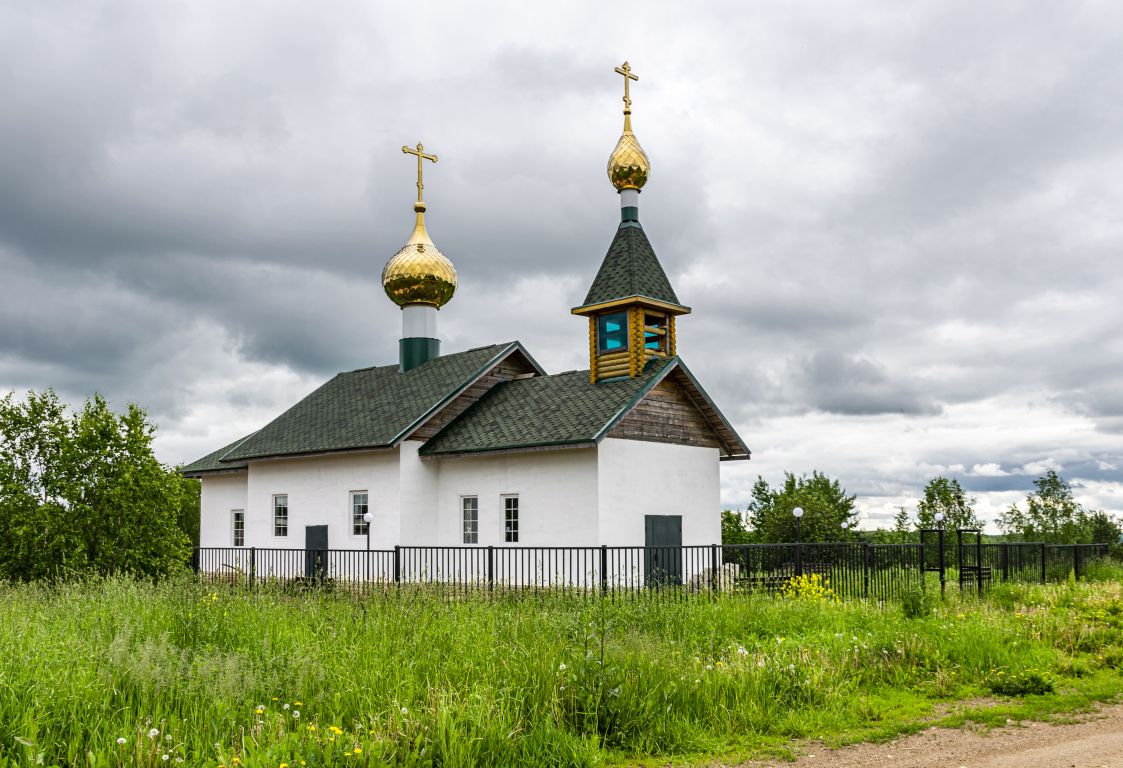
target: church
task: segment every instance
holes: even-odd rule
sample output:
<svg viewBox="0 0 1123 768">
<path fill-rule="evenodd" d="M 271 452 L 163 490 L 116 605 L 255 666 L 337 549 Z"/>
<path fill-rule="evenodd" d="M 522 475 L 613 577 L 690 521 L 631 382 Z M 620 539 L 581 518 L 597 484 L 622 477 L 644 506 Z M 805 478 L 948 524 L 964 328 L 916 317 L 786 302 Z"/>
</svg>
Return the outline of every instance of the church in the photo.
<svg viewBox="0 0 1123 768">
<path fill-rule="evenodd" d="M 402 309 L 398 362 L 340 373 L 257 431 L 182 468 L 182 474 L 201 479 L 201 546 L 205 548 L 388 549 L 398 546 L 515 547 L 672 546 L 720 543 L 720 461 L 749 459 L 749 450 L 677 352 L 676 322 L 691 311 L 676 295 L 639 220 L 639 198 L 650 174 L 650 162 L 632 130 L 629 82 L 639 80 L 627 63 L 615 70 L 624 77 L 624 128 L 608 163 L 608 177 L 620 197 L 620 223 L 583 302 L 570 312 L 587 320 L 589 369 L 548 375 L 519 340 L 441 354 L 438 313 L 453 297 L 458 282 L 455 267 L 435 246 L 426 228 L 422 176 L 424 163 L 438 161 L 419 144 L 401 149 L 418 160 L 414 229 L 408 241 L 386 264 L 381 278 L 386 295 Z"/>
</svg>

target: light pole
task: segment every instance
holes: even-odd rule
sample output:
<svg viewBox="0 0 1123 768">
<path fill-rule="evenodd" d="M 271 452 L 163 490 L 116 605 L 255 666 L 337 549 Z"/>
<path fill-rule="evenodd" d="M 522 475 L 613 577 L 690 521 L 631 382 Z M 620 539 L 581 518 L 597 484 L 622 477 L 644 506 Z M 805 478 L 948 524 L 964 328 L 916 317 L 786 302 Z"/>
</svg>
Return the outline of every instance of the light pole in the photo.
<svg viewBox="0 0 1123 768">
<path fill-rule="evenodd" d="M 802 576 L 801 538 L 801 519 L 804 513 L 802 507 L 795 507 L 792 512 L 796 522 L 796 573 L 797 577 Z"/>
<path fill-rule="evenodd" d="M 941 599 L 945 594 L 945 587 L 946 581 L 945 572 L 946 568 L 945 553 L 945 533 L 943 523 L 946 516 L 941 512 L 936 512 L 935 519 L 938 530 L 939 562 L 938 560 L 941 591 Z"/>
<path fill-rule="evenodd" d="M 841 523 L 842 537 L 844 543 L 847 539 L 847 532 L 849 527 L 848 522 L 844 521 Z"/>
<path fill-rule="evenodd" d="M 372 512 L 368 511 L 362 517 L 365 524 L 366 538 L 366 581 L 370 583 L 370 529 L 373 518 Z"/>
</svg>

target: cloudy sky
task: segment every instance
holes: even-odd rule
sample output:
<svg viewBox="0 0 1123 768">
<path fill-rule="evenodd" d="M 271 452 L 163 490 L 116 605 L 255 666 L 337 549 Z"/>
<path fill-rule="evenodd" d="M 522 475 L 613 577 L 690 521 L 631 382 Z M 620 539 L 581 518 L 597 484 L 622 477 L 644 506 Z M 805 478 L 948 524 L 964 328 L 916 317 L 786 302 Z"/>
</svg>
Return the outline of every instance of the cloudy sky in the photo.
<svg viewBox="0 0 1123 768">
<path fill-rule="evenodd" d="M 1024 495 L 1040 472 L 1056 467 L 1088 506 L 1123 513 L 1123 16 L 1120 3 L 886 2 L 573 3 L 177 2 L 0 2 L 0 391 L 53 388 L 74 401 L 99 390 L 116 404 L 141 403 L 159 425 L 158 453 L 168 464 L 189 461 L 264 424 L 337 371 L 396 361 L 400 318 L 379 287 L 381 266 L 409 236 L 415 165 L 399 148 L 421 140 L 441 161 L 426 172 L 430 233 L 460 271 L 459 292 L 439 317 L 446 352 L 519 338 L 551 373 L 587 366 L 586 325 L 573 315 L 614 233 L 619 204 L 603 169 L 620 131 L 621 83 L 613 68 L 627 58 L 641 78 L 633 91 L 636 132 L 654 165 L 640 204 L 645 228 L 690 315 L 680 322 L 680 353 L 753 448 L 753 461 L 723 465 L 723 502 L 743 506 L 755 477 L 824 470 L 857 495 L 867 528 L 883 523 L 900 504 L 912 505 L 927 479 L 942 472 L 961 479 L 988 518 Z"/>
</svg>

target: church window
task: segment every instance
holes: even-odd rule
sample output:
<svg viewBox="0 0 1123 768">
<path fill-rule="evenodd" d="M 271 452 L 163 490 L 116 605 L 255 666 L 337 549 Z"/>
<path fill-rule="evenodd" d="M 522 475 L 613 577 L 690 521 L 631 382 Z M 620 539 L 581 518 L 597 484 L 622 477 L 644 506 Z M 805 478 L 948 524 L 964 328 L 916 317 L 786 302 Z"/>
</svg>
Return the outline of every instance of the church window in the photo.
<svg viewBox="0 0 1123 768">
<path fill-rule="evenodd" d="M 645 314 L 644 319 L 644 343 L 645 349 L 667 353 L 667 316 L 659 315 Z"/>
<path fill-rule="evenodd" d="M 368 511 L 368 493 L 364 491 L 351 492 L 351 503 L 352 535 L 357 536 L 367 536 L 369 525 L 364 518 Z"/>
<path fill-rule="evenodd" d="M 519 540 L 519 499 L 517 495 L 503 496 L 505 517 L 504 530 L 505 542 L 510 543 L 517 543 Z"/>
<path fill-rule="evenodd" d="M 464 496 L 462 500 L 463 544 L 478 544 L 479 522 L 479 515 L 478 498 L 474 496 Z"/>
<path fill-rule="evenodd" d="M 288 499 L 287 494 L 273 495 L 273 508 L 274 536 L 279 537 L 286 537 L 288 533 Z"/>
<path fill-rule="evenodd" d="M 603 315 L 598 318 L 598 352 L 603 353 L 628 349 L 628 313 L 618 313 Z"/>
<path fill-rule="evenodd" d="M 245 529 L 244 510 L 232 510 L 233 547 L 243 547 L 245 544 Z"/>
</svg>

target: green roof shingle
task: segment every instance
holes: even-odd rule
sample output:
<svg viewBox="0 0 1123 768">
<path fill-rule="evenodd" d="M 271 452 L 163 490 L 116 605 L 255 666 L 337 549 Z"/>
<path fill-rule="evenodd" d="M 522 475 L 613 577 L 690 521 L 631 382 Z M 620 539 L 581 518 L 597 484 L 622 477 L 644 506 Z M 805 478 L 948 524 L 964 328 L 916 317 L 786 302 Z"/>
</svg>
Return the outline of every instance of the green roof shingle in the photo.
<svg viewBox="0 0 1123 768">
<path fill-rule="evenodd" d="M 184 468 L 183 472 L 225 469 L 238 462 L 264 457 L 318 453 L 390 446 L 427 414 L 434 411 L 464 387 L 513 351 L 522 347 L 516 342 L 488 346 L 436 358 L 403 374 L 396 364 L 340 373 L 261 429 L 218 455 L 212 454 Z"/>
<path fill-rule="evenodd" d="M 475 404 L 424 445 L 421 455 L 441 455 L 573 444 L 592 443 L 631 405 L 659 380 L 660 374 L 675 358 L 652 361 L 643 374 L 633 379 L 605 380 L 592 385 L 587 370 L 510 381 L 496 386 Z"/>
<path fill-rule="evenodd" d="M 223 463 L 219 460 L 226 454 L 248 438 L 243 437 L 179 469 L 182 474 L 189 476 L 196 476 L 201 473 L 245 469 L 247 465 L 245 462 L 233 462 Z"/>
<path fill-rule="evenodd" d="M 582 306 L 594 305 L 635 296 L 641 296 L 676 305 L 681 305 L 643 229 L 635 222 L 625 222 L 619 227 Z"/>
</svg>

